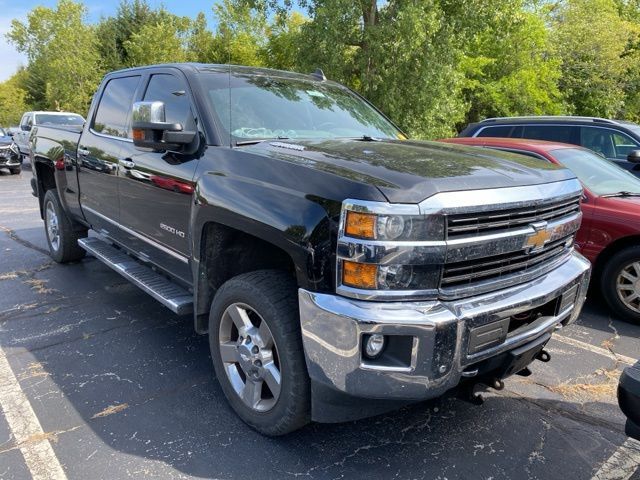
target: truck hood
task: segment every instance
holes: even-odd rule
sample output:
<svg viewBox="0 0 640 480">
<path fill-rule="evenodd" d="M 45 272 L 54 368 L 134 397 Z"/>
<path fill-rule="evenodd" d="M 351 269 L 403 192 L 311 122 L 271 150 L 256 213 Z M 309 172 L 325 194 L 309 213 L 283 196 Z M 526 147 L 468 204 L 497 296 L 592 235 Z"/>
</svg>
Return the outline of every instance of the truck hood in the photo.
<svg viewBox="0 0 640 480">
<path fill-rule="evenodd" d="M 276 159 L 303 165 L 309 168 L 334 174 L 351 180 L 376 186 L 389 201 L 395 203 L 417 203 L 439 192 L 498 188 L 549 183 L 575 178 L 569 170 L 529 157 L 488 149 L 431 142 L 392 140 L 369 141 L 349 139 L 319 140 L 277 140 L 265 141 L 253 146 L 243 148 Z"/>
</svg>

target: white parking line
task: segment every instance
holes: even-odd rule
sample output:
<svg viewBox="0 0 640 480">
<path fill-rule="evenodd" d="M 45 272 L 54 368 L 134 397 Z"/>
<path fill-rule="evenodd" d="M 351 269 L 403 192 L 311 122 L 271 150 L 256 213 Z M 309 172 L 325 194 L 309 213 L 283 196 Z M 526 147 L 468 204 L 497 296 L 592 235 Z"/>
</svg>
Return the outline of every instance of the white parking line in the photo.
<svg viewBox="0 0 640 480">
<path fill-rule="evenodd" d="M 628 480 L 640 467 L 640 442 L 632 439 L 627 439 L 601 467 L 592 478 L 592 480 Z"/>
<path fill-rule="evenodd" d="M 563 335 L 556 334 L 552 338 L 563 343 L 577 347 L 609 358 L 615 361 L 619 361 L 631 365 L 635 364 L 637 360 L 627 356 L 616 353 L 604 348 L 595 346 Z"/>
<path fill-rule="evenodd" d="M 11 368 L 4 352 L 0 347 L 0 410 L 3 412 L 10 429 L 34 480 L 67 480 L 66 475 L 54 452 L 50 443 L 46 438 L 38 419 Z"/>
</svg>

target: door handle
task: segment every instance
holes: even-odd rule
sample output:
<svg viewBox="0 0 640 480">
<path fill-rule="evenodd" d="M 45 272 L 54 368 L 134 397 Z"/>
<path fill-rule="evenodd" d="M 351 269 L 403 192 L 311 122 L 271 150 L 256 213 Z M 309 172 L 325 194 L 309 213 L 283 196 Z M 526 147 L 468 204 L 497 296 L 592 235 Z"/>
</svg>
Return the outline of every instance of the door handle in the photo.
<svg viewBox="0 0 640 480">
<path fill-rule="evenodd" d="M 77 153 L 82 156 L 88 156 L 90 153 L 90 151 L 85 149 L 79 148 L 78 147 Z"/>
<path fill-rule="evenodd" d="M 119 163 L 126 169 L 131 169 L 135 168 L 136 165 L 135 162 L 134 162 L 130 160 L 120 160 Z"/>
</svg>

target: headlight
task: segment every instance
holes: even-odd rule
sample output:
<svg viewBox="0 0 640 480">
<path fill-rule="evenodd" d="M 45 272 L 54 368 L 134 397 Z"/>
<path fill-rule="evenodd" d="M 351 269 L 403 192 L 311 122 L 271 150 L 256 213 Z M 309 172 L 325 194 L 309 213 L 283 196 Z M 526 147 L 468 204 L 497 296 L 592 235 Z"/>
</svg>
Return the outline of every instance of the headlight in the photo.
<svg viewBox="0 0 640 480">
<path fill-rule="evenodd" d="M 347 210 L 345 217 L 344 234 L 356 238 L 386 241 L 423 241 L 431 239 L 441 239 L 444 231 L 444 225 L 442 217 L 419 215 L 380 215 Z"/>
<path fill-rule="evenodd" d="M 443 215 L 421 215 L 418 205 L 405 205 L 347 200 L 343 205 L 337 251 L 338 267 L 338 292 L 347 296 L 370 299 L 431 298 L 437 293 L 445 251 L 444 233 L 445 221 Z"/>
<path fill-rule="evenodd" d="M 19 149 L 17 145 L 18 144 L 12 143 L 10 147 L 10 148 L 14 153 L 19 154 Z"/>
</svg>

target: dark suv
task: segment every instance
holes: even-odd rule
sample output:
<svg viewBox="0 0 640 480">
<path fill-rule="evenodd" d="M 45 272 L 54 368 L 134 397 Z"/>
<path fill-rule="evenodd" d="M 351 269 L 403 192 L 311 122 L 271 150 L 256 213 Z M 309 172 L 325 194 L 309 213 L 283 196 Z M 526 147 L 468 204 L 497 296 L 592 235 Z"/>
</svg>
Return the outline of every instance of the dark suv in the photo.
<svg viewBox="0 0 640 480">
<path fill-rule="evenodd" d="M 640 125 L 629 122 L 590 117 L 575 117 L 550 116 L 546 117 L 527 117 L 493 118 L 470 124 L 460 133 L 459 137 L 496 137 L 521 138 L 553 141 L 578 145 L 588 148 L 615 162 L 624 169 L 631 171 L 636 175 L 640 176 L 640 150 L 640 130 Z"/>
</svg>

